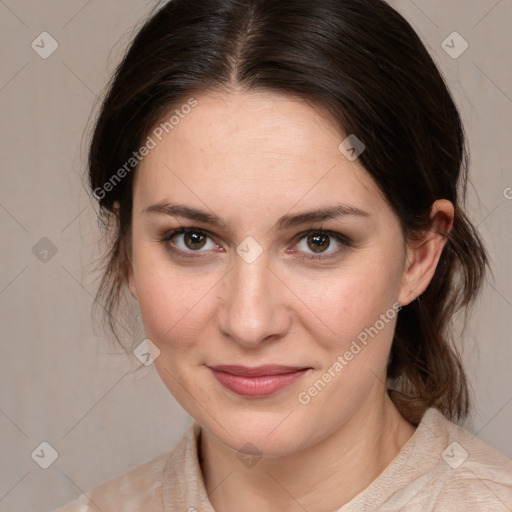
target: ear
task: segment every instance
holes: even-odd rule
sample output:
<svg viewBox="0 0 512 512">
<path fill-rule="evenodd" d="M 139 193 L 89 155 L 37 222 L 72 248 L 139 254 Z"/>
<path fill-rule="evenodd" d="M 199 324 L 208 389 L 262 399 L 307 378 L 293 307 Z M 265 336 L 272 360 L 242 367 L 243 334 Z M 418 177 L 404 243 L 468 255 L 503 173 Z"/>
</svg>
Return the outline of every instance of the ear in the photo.
<svg viewBox="0 0 512 512">
<path fill-rule="evenodd" d="M 129 287 L 130 292 L 134 299 L 138 301 L 136 291 L 135 280 L 134 276 L 133 267 L 131 255 L 128 252 L 126 255 L 126 275 Z M 119 201 L 115 201 L 113 204 L 114 213 L 119 216 L 120 206 Z M 127 244 L 130 245 L 132 244 Z"/>
<path fill-rule="evenodd" d="M 432 226 L 419 241 L 410 241 L 407 245 L 406 262 L 399 293 L 398 302 L 403 306 L 407 305 L 423 293 L 428 286 L 433 277 L 447 239 L 445 235 L 449 234 L 453 226 L 454 216 L 454 206 L 450 201 L 442 199 L 434 202 L 431 211 Z"/>
</svg>

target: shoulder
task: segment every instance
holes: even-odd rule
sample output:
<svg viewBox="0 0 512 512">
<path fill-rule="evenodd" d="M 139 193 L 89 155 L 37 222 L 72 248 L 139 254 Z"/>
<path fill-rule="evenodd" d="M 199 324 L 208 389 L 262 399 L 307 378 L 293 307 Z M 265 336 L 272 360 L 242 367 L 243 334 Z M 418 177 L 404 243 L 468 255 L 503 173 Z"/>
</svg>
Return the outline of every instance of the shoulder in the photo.
<svg viewBox="0 0 512 512">
<path fill-rule="evenodd" d="M 430 455 L 438 459 L 437 470 L 433 479 L 430 498 L 432 510 L 440 511 L 457 510 L 465 507 L 475 511 L 507 511 L 511 509 L 512 503 L 512 461 L 503 454 L 468 431 L 445 418 L 439 411 L 430 412 L 429 424 L 441 441 L 437 446 L 436 453 Z"/>
<path fill-rule="evenodd" d="M 495 478 L 481 478 L 477 473 L 464 472 L 449 479 L 440 487 L 439 492 L 432 501 L 432 510 L 439 512 L 449 512 L 463 509 L 478 512 L 486 512 L 490 511 L 497 512 L 510 512 L 512 505 L 512 482 L 503 480 L 501 477 Z M 508 469 L 510 474 L 512 469 Z"/>
<path fill-rule="evenodd" d="M 394 512 L 398 510 L 405 512 L 456 512 L 469 510 L 473 512 L 504 512 L 512 510 L 512 461 L 504 455 L 468 431 L 448 419 L 436 409 L 430 407 L 423 415 L 415 432 L 394 460 L 376 480 L 347 506 L 342 508 L 343 512 L 355 512 L 375 510 L 382 512 Z"/>
<path fill-rule="evenodd" d="M 469 477 L 474 474 L 482 479 L 494 479 L 508 484 L 512 484 L 512 460 L 470 432 L 450 421 L 437 411 L 437 420 L 446 434 L 446 446 L 441 455 L 443 460 L 452 471 L 454 475 L 461 477 Z"/>
<path fill-rule="evenodd" d="M 127 472 L 96 487 L 85 494 L 81 494 L 79 498 L 56 510 L 55 512 L 112 512 L 122 510 L 161 510 L 162 498 L 163 473 L 170 456 L 169 452 L 157 456 L 151 460 L 134 468 Z M 118 508 L 122 503 L 123 509 Z"/>
<path fill-rule="evenodd" d="M 149 461 L 136 467 L 125 473 L 100 485 L 81 495 L 77 499 L 54 512 L 133 512 L 141 510 L 145 512 L 159 512 L 173 509 L 176 491 L 187 485 L 184 480 L 187 469 L 194 481 L 200 473 L 196 455 L 197 451 L 197 441 L 201 431 L 199 424 L 193 422 L 173 449 L 156 457 Z"/>
</svg>

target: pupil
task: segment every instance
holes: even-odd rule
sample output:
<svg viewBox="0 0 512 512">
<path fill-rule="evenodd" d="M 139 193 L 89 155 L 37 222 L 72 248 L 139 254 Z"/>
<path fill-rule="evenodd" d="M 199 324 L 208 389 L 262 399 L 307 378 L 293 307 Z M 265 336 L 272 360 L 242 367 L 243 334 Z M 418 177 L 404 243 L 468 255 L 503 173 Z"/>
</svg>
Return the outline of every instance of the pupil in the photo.
<svg viewBox="0 0 512 512">
<path fill-rule="evenodd" d="M 321 250 L 324 250 L 328 248 L 330 244 L 329 245 L 329 240 L 327 236 L 323 235 L 319 234 L 321 235 L 312 235 L 308 238 L 312 241 L 314 245 L 314 246 L 310 248 L 316 252 L 321 252 Z"/>
<path fill-rule="evenodd" d="M 191 242 L 191 246 L 193 246 L 189 248 L 196 249 L 200 248 L 205 244 L 200 242 L 204 242 L 204 236 L 200 234 L 196 233 L 187 233 L 186 236 L 186 240 L 187 242 Z"/>
</svg>

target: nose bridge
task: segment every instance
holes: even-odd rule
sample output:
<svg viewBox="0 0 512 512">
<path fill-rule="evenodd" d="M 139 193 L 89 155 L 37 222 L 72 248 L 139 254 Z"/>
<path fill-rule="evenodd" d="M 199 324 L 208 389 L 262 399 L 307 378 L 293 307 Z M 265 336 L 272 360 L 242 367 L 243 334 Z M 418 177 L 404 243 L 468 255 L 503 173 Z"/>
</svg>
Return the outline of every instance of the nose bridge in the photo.
<svg viewBox="0 0 512 512">
<path fill-rule="evenodd" d="M 280 298 L 279 281 L 269 267 L 269 263 L 265 253 L 259 256 L 255 261 L 248 262 L 241 257 L 237 257 L 234 263 L 234 267 L 227 277 L 229 283 L 226 289 L 223 306 L 219 315 L 219 328 L 227 335 L 239 343 L 248 346 L 255 346 L 266 339 L 283 333 L 287 326 L 287 316 L 283 304 L 279 304 Z"/>
</svg>

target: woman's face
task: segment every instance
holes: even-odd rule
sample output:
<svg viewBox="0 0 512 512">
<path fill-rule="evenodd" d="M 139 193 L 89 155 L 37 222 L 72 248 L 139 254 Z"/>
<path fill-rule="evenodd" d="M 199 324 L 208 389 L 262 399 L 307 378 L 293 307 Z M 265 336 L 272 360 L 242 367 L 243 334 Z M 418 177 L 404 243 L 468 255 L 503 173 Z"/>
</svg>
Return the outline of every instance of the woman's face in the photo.
<svg viewBox="0 0 512 512">
<path fill-rule="evenodd" d="M 338 148 L 345 138 L 328 118 L 299 100 L 270 93 L 210 93 L 194 96 L 198 104 L 171 129 L 157 131 L 155 146 L 138 166 L 134 188 L 130 289 L 138 301 L 147 338 L 161 350 L 154 363 L 164 383 L 188 413 L 223 443 L 233 448 L 273 455 L 291 453 L 319 442 L 345 425 L 360 410 L 382 400 L 387 362 L 399 303 L 409 303 L 409 287 L 403 280 L 406 252 L 399 221 L 358 159 L 351 162 Z M 305 370 L 264 378 L 268 370 L 259 370 L 260 377 L 235 375 L 210 369 L 224 364 L 251 367 L 283 365 Z M 337 208 L 337 215 L 308 215 L 304 213 Z M 188 234 L 170 232 L 188 227 Z"/>
</svg>

